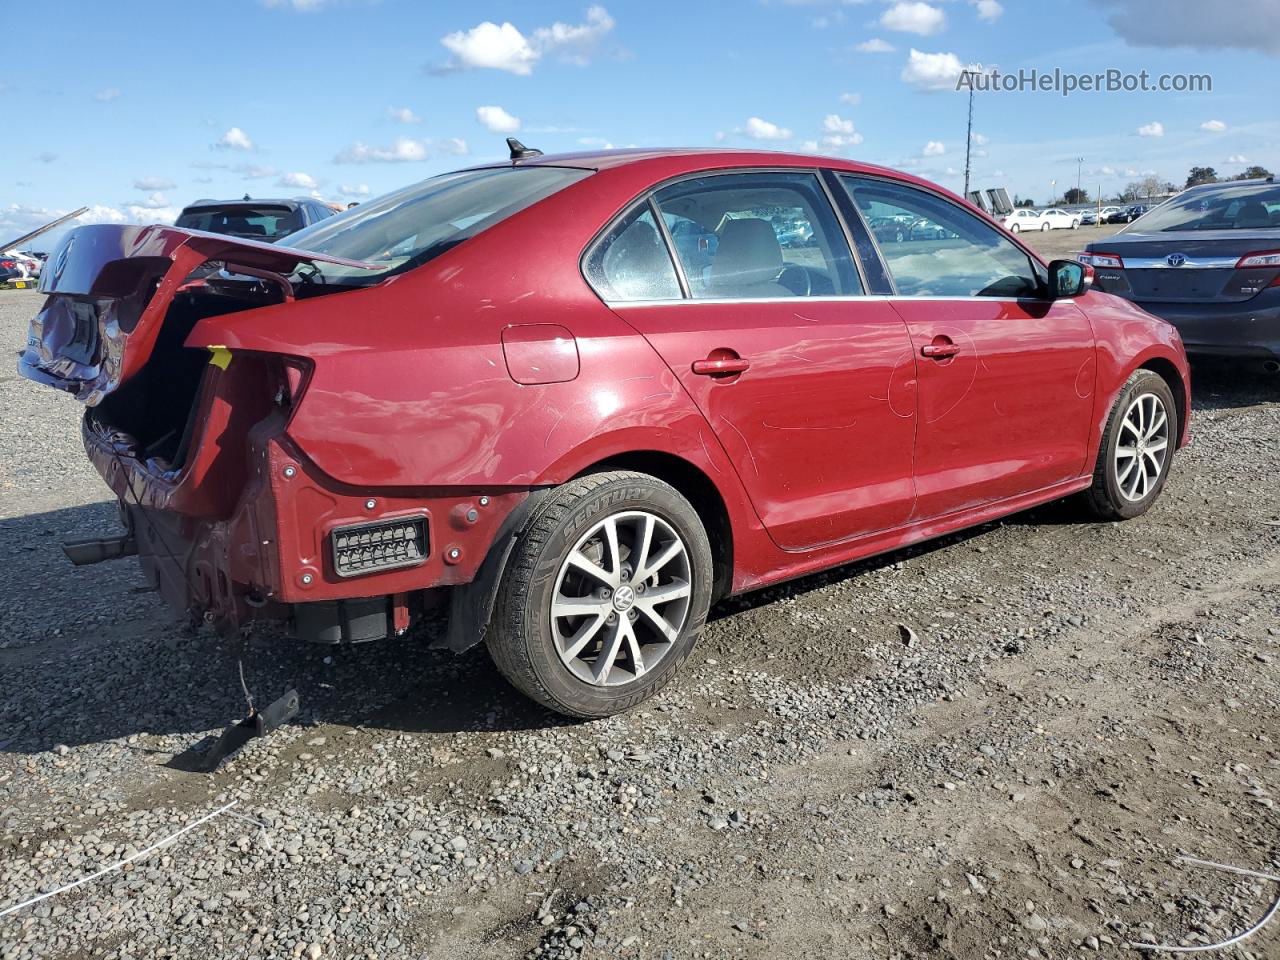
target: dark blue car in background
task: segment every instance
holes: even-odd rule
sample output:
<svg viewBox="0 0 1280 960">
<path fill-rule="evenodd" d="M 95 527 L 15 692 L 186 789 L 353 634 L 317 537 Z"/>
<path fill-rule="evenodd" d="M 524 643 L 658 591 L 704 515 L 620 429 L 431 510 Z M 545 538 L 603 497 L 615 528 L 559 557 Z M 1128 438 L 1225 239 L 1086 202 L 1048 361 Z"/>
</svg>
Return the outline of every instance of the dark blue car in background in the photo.
<svg viewBox="0 0 1280 960">
<path fill-rule="evenodd" d="M 1280 372 L 1280 185 L 1271 179 L 1208 184 L 1190 188 L 1108 238 L 1088 244 L 1079 259 L 1095 267 L 1095 288 L 1133 301 L 1178 328 L 1189 354 L 1260 361 L 1269 372 Z"/>
</svg>

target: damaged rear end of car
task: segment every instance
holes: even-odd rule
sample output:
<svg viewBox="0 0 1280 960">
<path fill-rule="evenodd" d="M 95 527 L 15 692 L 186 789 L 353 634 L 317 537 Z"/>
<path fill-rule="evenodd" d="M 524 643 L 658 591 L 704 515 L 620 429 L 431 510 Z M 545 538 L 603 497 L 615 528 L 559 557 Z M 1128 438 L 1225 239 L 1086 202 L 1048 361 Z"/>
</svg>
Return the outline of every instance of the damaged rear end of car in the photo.
<svg viewBox="0 0 1280 960">
<path fill-rule="evenodd" d="M 63 546 L 72 563 L 85 564 L 136 554 L 149 581 L 173 608 L 229 632 L 259 619 L 301 619 L 301 628 L 326 631 L 310 617 L 294 618 L 287 578 L 309 587 L 326 561 L 357 570 L 366 559 L 361 544 L 389 568 L 408 565 L 425 553 L 424 530 L 409 520 L 372 533 L 368 523 L 353 524 L 352 548 L 325 559 L 323 543 L 302 547 L 302 564 L 282 562 L 281 539 L 298 551 L 295 500 L 305 497 L 304 457 L 292 448 L 285 432 L 295 403 L 305 387 L 311 364 L 306 357 L 187 343 L 202 321 L 231 315 L 250 323 L 270 323 L 271 312 L 295 303 L 299 296 L 287 276 L 301 264 L 328 263 L 354 270 L 375 269 L 362 262 L 172 227 L 96 225 L 73 230 L 55 252 L 40 288 L 46 301 L 32 322 L 18 371 L 29 379 L 72 394 L 86 406 L 81 430 L 87 455 L 117 496 L 125 532 L 118 537 L 77 541 Z M 397 615 L 384 594 L 344 614 L 336 639 L 363 639 L 395 627 Z M 322 493 L 318 498 L 339 507 L 341 498 Z M 407 607 L 398 617 L 407 626 Z"/>
</svg>

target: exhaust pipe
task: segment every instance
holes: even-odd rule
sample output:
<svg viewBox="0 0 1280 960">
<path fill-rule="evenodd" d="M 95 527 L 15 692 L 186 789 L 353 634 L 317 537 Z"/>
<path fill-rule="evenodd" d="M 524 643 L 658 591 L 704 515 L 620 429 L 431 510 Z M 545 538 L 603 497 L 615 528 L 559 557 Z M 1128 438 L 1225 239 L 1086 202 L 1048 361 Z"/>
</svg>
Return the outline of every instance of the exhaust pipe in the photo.
<svg viewBox="0 0 1280 960">
<path fill-rule="evenodd" d="M 1274 360 L 1266 360 L 1263 364 L 1263 369 L 1268 373 L 1275 374 L 1280 372 L 1280 361 Z"/>
</svg>

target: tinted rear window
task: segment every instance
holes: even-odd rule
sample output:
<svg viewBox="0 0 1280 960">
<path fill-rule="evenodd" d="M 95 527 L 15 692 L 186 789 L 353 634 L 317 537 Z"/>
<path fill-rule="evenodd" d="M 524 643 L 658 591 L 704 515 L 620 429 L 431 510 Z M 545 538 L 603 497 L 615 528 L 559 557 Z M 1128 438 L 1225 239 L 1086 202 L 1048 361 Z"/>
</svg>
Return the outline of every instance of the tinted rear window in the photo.
<svg viewBox="0 0 1280 960">
<path fill-rule="evenodd" d="M 1149 211 L 1133 229 L 1143 232 L 1236 230 L 1280 227 L 1280 184 L 1254 184 L 1226 185 L 1208 190 L 1190 191 L 1172 199 Z"/>
<path fill-rule="evenodd" d="M 249 206 L 237 205 L 193 207 L 183 211 L 174 225 L 184 228 L 199 230 L 244 238 L 270 241 L 278 239 L 301 228 L 304 222 L 300 210 L 278 206 Z"/>
<path fill-rule="evenodd" d="M 354 282 L 373 280 L 412 268 L 591 174 L 591 170 L 544 166 L 506 166 L 443 174 L 384 196 L 313 225 L 288 238 L 291 247 L 386 265 L 379 273 L 327 264 L 317 266 L 327 280 Z"/>
</svg>

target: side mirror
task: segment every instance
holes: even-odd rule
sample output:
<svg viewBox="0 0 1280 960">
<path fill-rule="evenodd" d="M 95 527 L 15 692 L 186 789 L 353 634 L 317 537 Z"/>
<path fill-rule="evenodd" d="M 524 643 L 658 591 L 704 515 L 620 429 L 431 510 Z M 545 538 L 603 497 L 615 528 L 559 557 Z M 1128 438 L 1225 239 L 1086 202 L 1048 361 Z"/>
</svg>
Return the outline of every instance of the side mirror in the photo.
<svg viewBox="0 0 1280 960">
<path fill-rule="evenodd" d="M 1072 260 L 1057 259 L 1051 262 L 1048 267 L 1049 277 L 1049 299 L 1072 298 L 1081 296 L 1091 288 L 1094 280 L 1094 267 Z"/>
</svg>

